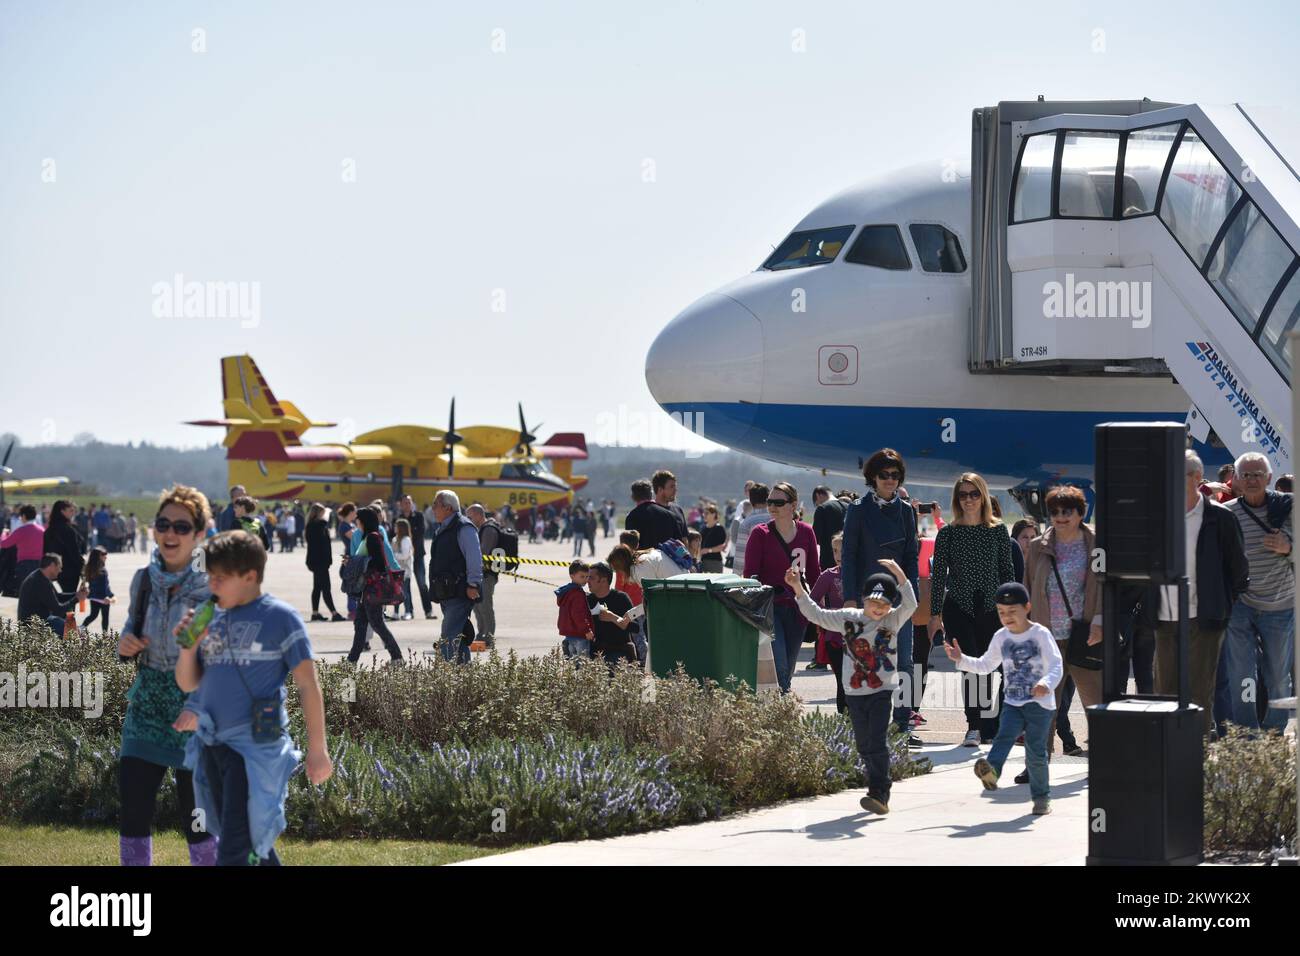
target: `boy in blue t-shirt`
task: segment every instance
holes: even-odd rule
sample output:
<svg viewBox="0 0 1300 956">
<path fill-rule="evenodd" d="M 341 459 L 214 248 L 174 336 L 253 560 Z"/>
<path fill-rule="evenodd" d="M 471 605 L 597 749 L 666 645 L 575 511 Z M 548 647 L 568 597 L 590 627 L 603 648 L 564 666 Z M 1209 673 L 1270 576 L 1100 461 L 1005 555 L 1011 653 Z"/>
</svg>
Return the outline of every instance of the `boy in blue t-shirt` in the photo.
<svg viewBox="0 0 1300 956">
<path fill-rule="evenodd" d="M 181 650 L 175 677 L 180 690 L 191 693 L 175 729 L 196 731 L 185 762 L 194 770 L 195 804 L 208 830 L 220 838 L 217 865 L 279 865 L 273 844 L 285 827 L 284 809 L 289 778 L 301 756 L 288 735 L 285 678 L 292 673 L 299 692 L 308 733 L 306 775 L 314 785 L 326 781 L 333 769 L 326 745 L 323 699 L 316 674 L 311 644 L 299 613 L 287 604 L 261 591 L 267 554 L 261 540 L 242 530 L 219 533 L 204 544 L 209 586 L 217 604 L 212 620 L 198 640 Z M 185 615 L 175 633 L 181 637 L 195 613 Z"/>
</svg>

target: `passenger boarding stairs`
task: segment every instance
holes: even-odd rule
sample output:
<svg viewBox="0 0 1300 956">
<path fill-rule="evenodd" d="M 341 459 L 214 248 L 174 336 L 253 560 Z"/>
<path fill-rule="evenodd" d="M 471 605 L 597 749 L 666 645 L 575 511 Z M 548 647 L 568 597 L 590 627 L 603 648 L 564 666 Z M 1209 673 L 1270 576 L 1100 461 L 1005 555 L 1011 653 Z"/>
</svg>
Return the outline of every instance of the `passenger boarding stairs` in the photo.
<svg viewBox="0 0 1300 956">
<path fill-rule="evenodd" d="M 1114 376 L 1173 375 L 1193 404 L 1188 420 L 1193 436 L 1203 442 L 1211 429 L 1234 456 L 1253 449 L 1269 456 L 1275 476 L 1292 472 L 1289 338 L 1300 314 L 1300 175 L 1244 108 L 1164 104 L 1145 101 L 1090 103 L 1012 102 L 974 111 L 972 152 L 972 310 L 969 366 L 972 372 L 1096 376 L 1099 390 Z"/>
</svg>

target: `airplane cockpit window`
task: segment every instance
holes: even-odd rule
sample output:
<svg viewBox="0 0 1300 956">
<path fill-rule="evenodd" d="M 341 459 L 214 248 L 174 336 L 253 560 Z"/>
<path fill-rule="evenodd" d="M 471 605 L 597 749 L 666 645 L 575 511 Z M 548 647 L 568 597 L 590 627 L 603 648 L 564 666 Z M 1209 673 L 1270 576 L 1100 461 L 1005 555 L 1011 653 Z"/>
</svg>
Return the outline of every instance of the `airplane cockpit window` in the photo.
<svg viewBox="0 0 1300 956">
<path fill-rule="evenodd" d="M 846 262 L 893 270 L 910 270 L 911 266 L 898 225 L 869 225 L 864 227 L 846 257 Z"/>
<path fill-rule="evenodd" d="M 522 478 L 542 476 L 550 470 L 538 462 L 518 463 L 503 464 L 502 471 L 502 477 L 515 477 Z"/>
<path fill-rule="evenodd" d="M 966 261 L 957 235 L 941 225 L 929 223 L 913 223 L 908 226 L 923 270 L 927 272 L 952 273 L 963 273 L 966 268 Z"/>
<path fill-rule="evenodd" d="M 828 263 L 834 261 L 855 227 L 850 225 L 793 232 L 763 264 L 762 268 L 774 271 L 797 268 Z"/>
</svg>

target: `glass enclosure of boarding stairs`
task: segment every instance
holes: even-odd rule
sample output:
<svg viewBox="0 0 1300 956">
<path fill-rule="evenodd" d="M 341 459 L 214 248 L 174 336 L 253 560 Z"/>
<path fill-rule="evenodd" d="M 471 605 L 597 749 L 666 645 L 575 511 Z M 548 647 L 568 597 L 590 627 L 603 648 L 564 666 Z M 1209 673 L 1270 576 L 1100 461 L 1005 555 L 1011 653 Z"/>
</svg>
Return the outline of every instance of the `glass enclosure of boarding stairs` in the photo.
<svg viewBox="0 0 1300 956">
<path fill-rule="evenodd" d="M 1240 104 L 1215 107 L 1141 101 L 1002 103 L 973 112 L 972 161 L 972 300 L 969 367 L 974 374 L 1095 375 L 1099 389 L 1118 376 L 1173 376 L 1192 402 L 1187 424 L 1196 440 L 1221 443 L 1235 456 L 1252 449 L 1268 455 L 1275 475 L 1291 473 L 1290 380 L 1292 358 L 1289 335 L 1300 317 L 1300 174 L 1278 144 Z M 1030 513 L 1040 513 L 1044 487 L 1029 483 L 1012 491 Z"/>
</svg>

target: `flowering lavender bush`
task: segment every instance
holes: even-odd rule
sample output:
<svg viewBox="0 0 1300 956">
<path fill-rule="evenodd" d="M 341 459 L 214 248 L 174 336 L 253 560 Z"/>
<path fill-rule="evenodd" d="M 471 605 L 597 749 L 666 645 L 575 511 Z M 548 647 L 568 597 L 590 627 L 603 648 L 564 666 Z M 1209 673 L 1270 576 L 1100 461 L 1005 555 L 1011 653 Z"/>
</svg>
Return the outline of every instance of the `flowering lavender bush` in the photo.
<svg viewBox="0 0 1300 956">
<path fill-rule="evenodd" d="M 857 751 L 851 723 L 845 715 L 820 713 L 809 714 L 804 720 L 810 730 L 821 739 L 831 757 L 831 764 L 827 772 L 832 790 L 865 786 L 865 769 Z M 891 780 L 896 781 L 930 772 L 933 763 L 927 758 L 913 756 L 908 749 L 908 734 L 891 725 L 888 735 Z"/>
<path fill-rule="evenodd" d="M 613 741 L 582 741 L 548 734 L 538 741 L 494 741 L 469 747 L 435 745 L 427 751 L 341 739 L 334 742 L 335 775 L 322 787 L 310 787 L 301 771 L 292 780 L 288 810 L 290 827 L 304 835 L 416 838 L 506 844 L 602 837 L 717 817 L 723 810 L 722 795 L 694 776 L 679 771 L 666 756 L 637 755 Z"/>
</svg>

